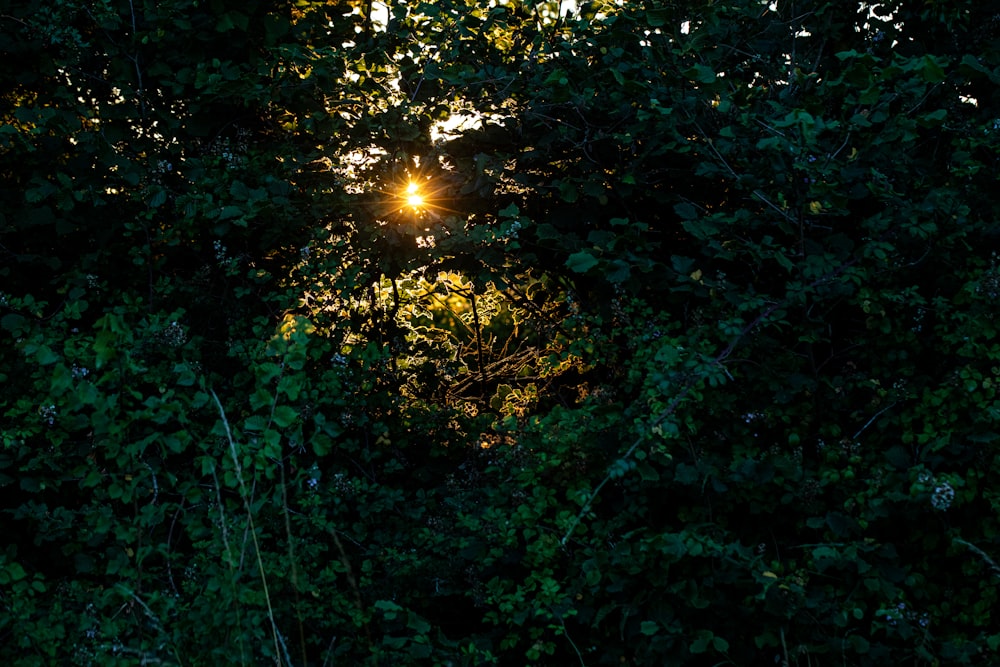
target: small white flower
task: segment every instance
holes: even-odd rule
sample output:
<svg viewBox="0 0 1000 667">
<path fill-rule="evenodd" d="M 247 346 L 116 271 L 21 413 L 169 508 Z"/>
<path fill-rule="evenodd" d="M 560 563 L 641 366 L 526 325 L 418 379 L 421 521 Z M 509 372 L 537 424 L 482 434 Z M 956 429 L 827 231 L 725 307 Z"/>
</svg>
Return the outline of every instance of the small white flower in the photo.
<svg viewBox="0 0 1000 667">
<path fill-rule="evenodd" d="M 184 345 L 186 341 L 186 333 L 184 329 L 178 322 L 174 321 L 163 330 L 160 335 L 161 341 L 167 346 L 176 348 Z"/>
<path fill-rule="evenodd" d="M 933 494 L 931 498 L 931 503 L 934 508 L 940 510 L 947 510 L 952 503 L 955 497 L 955 491 L 946 481 L 935 487 Z"/>
<path fill-rule="evenodd" d="M 43 422 L 50 426 L 53 426 L 58 415 L 58 411 L 54 405 L 50 405 L 48 406 L 41 406 L 38 411 L 41 418 L 42 418 Z"/>
</svg>

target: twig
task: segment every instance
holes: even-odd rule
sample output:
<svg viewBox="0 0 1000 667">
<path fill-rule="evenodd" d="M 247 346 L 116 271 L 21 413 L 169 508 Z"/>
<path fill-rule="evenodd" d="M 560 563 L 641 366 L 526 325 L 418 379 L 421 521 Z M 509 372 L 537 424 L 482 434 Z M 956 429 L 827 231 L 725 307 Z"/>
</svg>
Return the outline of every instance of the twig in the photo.
<svg viewBox="0 0 1000 667">
<path fill-rule="evenodd" d="M 877 418 L 897 404 L 897 402 L 893 402 L 878 412 L 868 420 L 868 422 L 863 426 L 853 435 L 852 440 L 856 440 Z"/>
<path fill-rule="evenodd" d="M 700 126 L 699 124 L 695 123 L 695 127 L 697 128 L 703 139 L 717 158 L 730 174 L 734 178 L 738 179 L 738 175 L 728 162 L 715 147 L 712 141 Z"/>
<path fill-rule="evenodd" d="M 828 158 L 824 166 L 826 166 L 831 161 L 835 159 L 839 154 L 847 145 L 850 140 L 851 134 L 849 131 L 843 142 L 838 149 L 828 156 Z"/>
<path fill-rule="evenodd" d="M 965 540 L 955 537 L 952 542 L 964 546 L 985 561 L 989 568 L 995 576 L 1000 577 L 1000 566 L 984 551 L 975 545 Z"/>
<path fill-rule="evenodd" d="M 275 646 L 275 657 L 280 667 L 282 650 L 284 643 L 278 630 L 268 589 L 265 570 L 262 559 L 260 546 L 254 523 L 253 513 L 243 476 L 243 472 L 230 427 L 222 405 L 214 390 L 210 390 L 220 414 L 230 448 L 230 452 L 234 465 L 237 479 L 248 518 L 248 524 L 253 542 L 259 571 L 261 579 Z M 287 647 L 285 653 L 287 659 Z M 286 661 L 291 664 L 290 660 Z"/>
<path fill-rule="evenodd" d="M 225 514 L 223 500 L 221 494 L 221 487 L 216 472 L 214 464 L 211 470 L 216 493 L 216 502 L 219 509 L 220 521 L 222 532 L 222 536 L 226 559 L 230 572 L 230 584 L 232 588 L 233 600 L 237 599 L 236 588 L 237 573 L 228 536 L 227 520 Z M 245 663 L 245 652 L 243 640 L 243 633 L 239 632 L 239 644 L 241 663 Z M 237 627 L 242 628 L 242 616 L 239 605 L 235 605 L 235 610 L 237 618 Z"/>
<path fill-rule="evenodd" d="M 758 119 L 755 119 L 756 124 L 757 123 L 767 130 L 772 133 L 780 136 L 784 138 L 787 138 L 785 134 L 779 130 Z"/>
<path fill-rule="evenodd" d="M 291 510 L 288 505 L 285 471 L 283 460 L 279 458 L 278 462 L 280 471 L 282 502 L 284 512 L 286 535 L 290 565 L 291 580 L 295 601 L 295 606 L 298 625 L 300 646 L 302 654 L 302 663 L 304 667 L 308 664 L 304 626 L 297 568 L 297 559 L 295 553 L 293 536 L 290 521 Z"/>
<path fill-rule="evenodd" d="M 485 374 L 486 370 L 484 362 L 484 357 L 481 333 L 481 326 L 476 303 L 475 288 L 474 284 L 472 284 L 469 291 L 475 329 L 480 387 L 481 394 L 484 400 L 486 399 L 485 388 Z"/>
<path fill-rule="evenodd" d="M 144 97 L 144 85 L 139 60 L 138 51 L 133 55 L 127 57 L 133 62 L 137 77 L 137 93 L 139 100 L 141 116 L 144 120 L 146 117 L 146 107 Z M 132 35 L 133 43 L 137 43 L 137 29 L 135 9 L 133 0 L 129 0 L 132 28 Z"/>
<path fill-rule="evenodd" d="M 586 667 L 582 654 L 576 644 L 569 635 L 563 618 L 561 614 L 555 614 L 562 627 L 563 635 L 567 640 L 577 655 L 580 662 L 581 667 Z"/>
<path fill-rule="evenodd" d="M 800 222 L 794 218 L 771 201 L 758 189 L 753 191 L 753 195 L 755 196 L 773 209 L 790 222 L 797 224 Z"/>
<path fill-rule="evenodd" d="M 906 111 L 904 115 L 908 116 L 918 109 L 922 105 L 935 89 L 941 85 L 940 83 L 935 83 L 910 109 Z"/>
</svg>

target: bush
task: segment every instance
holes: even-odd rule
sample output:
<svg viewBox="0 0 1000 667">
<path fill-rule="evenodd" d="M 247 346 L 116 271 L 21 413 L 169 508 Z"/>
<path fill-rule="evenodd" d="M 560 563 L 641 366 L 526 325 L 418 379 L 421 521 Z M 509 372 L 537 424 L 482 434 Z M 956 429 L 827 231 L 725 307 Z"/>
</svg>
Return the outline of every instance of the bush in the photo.
<svg viewBox="0 0 1000 667">
<path fill-rule="evenodd" d="M 17 664 L 741 664 L 990 664 L 1000 639 L 989 620 L 1000 576 L 995 480 L 997 237 L 997 22 L 981 5 L 895 2 L 864 10 L 825 2 L 802 15 L 779 3 L 538 3 L 397 3 L 384 15 L 354 3 L 29 3 L 3 20 L 0 293 L 0 501 L 7 538 L 0 554 L 0 657 Z"/>
</svg>

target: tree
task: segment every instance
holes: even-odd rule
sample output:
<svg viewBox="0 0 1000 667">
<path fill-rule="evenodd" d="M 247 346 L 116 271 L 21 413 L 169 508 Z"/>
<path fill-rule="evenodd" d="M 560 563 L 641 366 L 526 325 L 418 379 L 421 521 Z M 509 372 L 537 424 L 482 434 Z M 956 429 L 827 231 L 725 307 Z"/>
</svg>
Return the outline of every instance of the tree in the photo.
<svg viewBox="0 0 1000 667">
<path fill-rule="evenodd" d="M 996 237 L 997 23 L 983 5 L 897 2 L 859 8 L 824 2 L 803 12 L 790 3 L 448 2 L 379 3 L 32 3 L 3 14 L 2 307 L 0 496 L 10 536 L 0 559 L 2 656 L 28 664 L 204 663 L 355 664 L 882 664 L 891 661 L 987 664 L 1000 639 L 988 621 L 1000 574 L 994 482 Z"/>
</svg>

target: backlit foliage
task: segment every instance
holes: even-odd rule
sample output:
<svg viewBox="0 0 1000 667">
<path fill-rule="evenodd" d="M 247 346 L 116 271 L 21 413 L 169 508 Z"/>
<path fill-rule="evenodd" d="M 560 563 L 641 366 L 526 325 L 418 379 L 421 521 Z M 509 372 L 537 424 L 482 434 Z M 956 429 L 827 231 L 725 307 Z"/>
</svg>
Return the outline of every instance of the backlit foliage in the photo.
<svg viewBox="0 0 1000 667">
<path fill-rule="evenodd" d="M 1000 20 L 987 3 L 694 2 L 346 1 L 27 0 L 0 12 L 0 663 L 23 665 L 487 665 L 994 665 L 1000 639 L 991 616 L 999 594 L 997 330 Z"/>
</svg>

